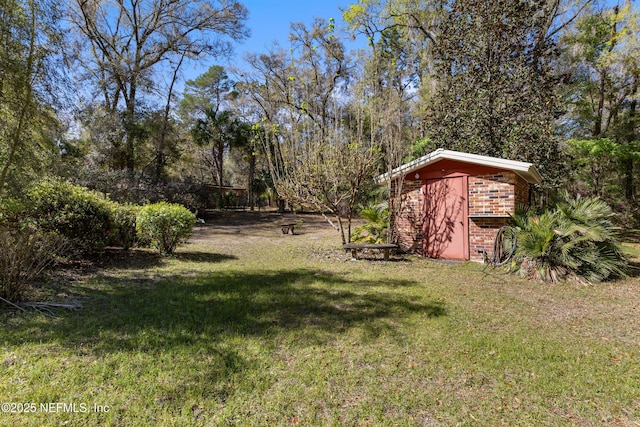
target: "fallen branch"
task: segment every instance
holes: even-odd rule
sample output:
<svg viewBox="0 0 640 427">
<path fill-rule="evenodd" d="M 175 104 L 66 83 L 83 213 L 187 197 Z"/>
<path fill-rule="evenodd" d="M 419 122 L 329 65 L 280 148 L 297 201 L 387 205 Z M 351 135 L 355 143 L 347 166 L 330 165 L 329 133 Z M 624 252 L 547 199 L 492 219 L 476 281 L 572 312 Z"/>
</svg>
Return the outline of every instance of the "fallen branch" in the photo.
<svg viewBox="0 0 640 427">
<path fill-rule="evenodd" d="M 20 307 L 20 306 L 13 303 L 4 298 L 0 297 L 0 301 L 4 302 L 9 305 L 22 311 L 27 311 L 22 307 Z"/>
<path fill-rule="evenodd" d="M 31 308 L 41 313 L 52 317 L 56 317 L 53 309 L 62 308 L 70 310 L 77 310 L 83 307 L 79 300 L 74 300 L 67 302 L 30 302 L 18 304 L 12 302 L 4 298 L 0 297 L 0 301 L 1 301 L 23 312 L 27 312 L 25 308 Z"/>
<path fill-rule="evenodd" d="M 82 306 L 78 300 L 74 300 L 71 302 L 58 303 L 54 302 L 38 302 L 24 303 L 23 306 L 32 308 L 44 314 L 53 317 L 57 317 L 52 309 L 60 308 L 64 308 L 70 310 L 79 310 Z"/>
<path fill-rule="evenodd" d="M 71 310 L 77 310 L 83 306 L 80 303 L 76 301 L 68 303 L 42 302 L 24 303 L 23 306 L 34 308 L 65 308 Z"/>
</svg>

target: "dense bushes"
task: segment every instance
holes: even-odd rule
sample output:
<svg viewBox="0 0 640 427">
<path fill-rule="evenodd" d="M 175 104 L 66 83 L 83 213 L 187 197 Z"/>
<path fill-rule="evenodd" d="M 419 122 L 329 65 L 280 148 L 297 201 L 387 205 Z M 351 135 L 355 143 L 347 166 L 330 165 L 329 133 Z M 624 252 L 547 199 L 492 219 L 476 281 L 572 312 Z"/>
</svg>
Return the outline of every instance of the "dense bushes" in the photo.
<svg viewBox="0 0 640 427">
<path fill-rule="evenodd" d="M 142 207 L 128 204 L 120 204 L 112 201 L 104 194 L 65 182 L 52 180 L 45 180 L 30 187 L 26 192 L 25 213 L 33 223 L 46 232 L 57 232 L 66 238 L 78 249 L 84 252 L 93 252 L 101 250 L 106 246 L 118 246 L 127 249 L 139 242 L 149 243 L 164 253 L 172 253 L 180 241 L 188 237 L 195 222 L 195 216 L 183 206 L 163 202 Z"/>
<path fill-rule="evenodd" d="M 21 228 L 0 228 L 0 245 L 2 249 L 0 253 L 0 297 L 10 301 L 18 301 L 22 299 L 34 279 L 53 263 L 55 259 L 67 249 L 67 241 L 56 233 L 46 233 L 32 227 L 25 227 Z"/>
<path fill-rule="evenodd" d="M 516 252 L 512 268 L 521 274 L 546 281 L 557 281 L 561 279 L 574 279 L 593 283 L 612 278 L 624 276 L 628 264 L 616 240 L 617 228 L 613 226 L 612 220 L 613 212 L 604 202 L 596 198 L 571 198 L 567 196 L 565 201 L 539 215 L 517 214 L 514 218 L 517 240 Z"/>
<path fill-rule="evenodd" d="M 189 237 L 196 220 L 195 215 L 182 206 L 163 202 L 142 207 L 134 205 L 116 203 L 101 193 L 58 180 L 44 180 L 29 187 L 22 200 L 5 199 L 0 201 L 0 297 L 10 301 L 19 301 L 33 280 L 59 256 L 72 252 L 76 254 L 101 251 L 107 245 L 128 248 L 136 244 L 145 243 L 152 245 L 164 254 L 172 254 L 180 242 Z"/>
<path fill-rule="evenodd" d="M 139 240 L 137 236 L 136 225 L 137 215 L 141 208 L 140 206 L 128 204 L 120 204 L 113 202 L 111 204 L 111 211 L 113 227 L 113 231 L 111 234 L 110 245 L 128 249 L 136 244 Z"/>
<path fill-rule="evenodd" d="M 56 232 L 67 238 L 74 246 L 83 251 L 91 251 L 100 250 L 110 243 L 114 231 L 113 214 L 114 205 L 107 197 L 100 193 L 62 181 L 50 180 L 44 180 L 30 187 L 26 192 L 26 200 L 28 213 L 41 229 L 48 232 Z"/>
<path fill-rule="evenodd" d="M 157 248 L 162 254 L 169 254 L 173 253 L 178 244 L 190 236 L 196 220 L 195 215 L 181 205 L 160 202 L 142 207 L 138 213 L 137 222 L 137 231 L 141 239 L 149 241 L 153 247 Z"/>
</svg>

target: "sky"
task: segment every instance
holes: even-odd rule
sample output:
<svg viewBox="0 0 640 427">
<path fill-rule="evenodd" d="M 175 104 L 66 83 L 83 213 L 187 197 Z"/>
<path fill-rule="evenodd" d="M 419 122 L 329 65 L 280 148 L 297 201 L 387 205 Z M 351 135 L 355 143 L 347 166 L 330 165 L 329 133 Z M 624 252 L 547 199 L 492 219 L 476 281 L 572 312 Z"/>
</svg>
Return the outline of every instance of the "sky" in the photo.
<svg viewBox="0 0 640 427">
<path fill-rule="evenodd" d="M 350 5 L 357 2 L 357 0 L 240 0 L 249 9 L 249 18 L 246 24 L 251 31 L 251 37 L 242 43 L 233 45 L 235 49 L 234 56 L 228 61 L 243 68 L 242 58 L 246 52 L 257 53 L 267 52 L 273 41 L 278 41 L 281 47 L 285 48 L 289 46 L 288 38 L 291 22 L 300 22 L 310 26 L 316 16 L 328 20 L 334 17 L 337 27 L 343 27 L 342 14 L 340 8 L 345 9 Z M 203 73 L 207 67 L 198 72 Z"/>
<path fill-rule="evenodd" d="M 310 25 L 315 17 L 320 17 L 325 19 L 334 18 L 337 24 L 342 22 L 342 13 L 339 8 L 344 9 L 358 0 L 255 0 L 244 0 L 243 2 L 249 10 L 249 19 L 247 25 L 252 31 L 252 37 L 237 49 L 241 51 L 264 52 L 274 39 L 286 46 L 291 22 L 301 22 Z"/>
<path fill-rule="evenodd" d="M 334 18 L 337 26 L 344 26 L 341 9 L 346 9 L 350 4 L 355 4 L 358 0 L 241 0 L 249 10 L 249 19 L 246 25 L 252 30 L 252 36 L 241 45 L 236 45 L 236 51 L 233 60 L 240 61 L 245 51 L 255 53 L 266 52 L 267 48 L 271 46 L 273 40 L 277 40 L 284 47 L 288 47 L 288 35 L 291 22 L 302 22 L 309 26 L 315 17 L 320 17 L 325 19 Z M 604 0 L 606 5 L 611 6 L 617 3 L 622 4 L 625 0 Z M 363 47 L 366 42 L 360 41 L 356 47 Z"/>
</svg>

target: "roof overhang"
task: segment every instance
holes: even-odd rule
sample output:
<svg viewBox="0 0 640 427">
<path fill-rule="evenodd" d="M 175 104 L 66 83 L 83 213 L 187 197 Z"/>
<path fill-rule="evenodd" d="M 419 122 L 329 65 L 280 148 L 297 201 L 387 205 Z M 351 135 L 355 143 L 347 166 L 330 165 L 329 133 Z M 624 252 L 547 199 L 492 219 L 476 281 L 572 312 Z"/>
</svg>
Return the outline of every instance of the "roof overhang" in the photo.
<svg viewBox="0 0 640 427">
<path fill-rule="evenodd" d="M 422 157 L 401 166 L 388 173 L 376 177 L 375 180 L 379 185 L 389 180 L 396 180 L 418 170 L 442 160 L 452 160 L 477 165 L 512 171 L 524 179 L 529 183 L 534 184 L 540 184 L 542 181 L 542 177 L 534 165 L 530 163 L 485 156 L 442 149 L 438 149 Z"/>
</svg>

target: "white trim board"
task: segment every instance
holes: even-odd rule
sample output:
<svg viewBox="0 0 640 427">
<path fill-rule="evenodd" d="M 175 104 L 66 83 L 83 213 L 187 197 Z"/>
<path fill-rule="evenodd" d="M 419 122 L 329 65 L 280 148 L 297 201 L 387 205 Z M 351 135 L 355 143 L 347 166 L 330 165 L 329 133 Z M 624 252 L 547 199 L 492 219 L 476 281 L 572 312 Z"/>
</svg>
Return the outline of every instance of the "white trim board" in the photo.
<svg viewBox="0 0 640 427">
<path fill-rule="evenodd" d="M 438 149 L 426 155 L 401 166 L 388 173 L 376 177 L 375 181 L 379 184 L 383 183 L 389 179 L 394 180 L 400 177 L 442 160 L 451 160 L 478 165 L 513 171 L 524 179 L 529 183 L 538 184 L 542 183 L 542 178 L 540 174 L 533 164 L 525 162 L 504 159 L 467 153 L 442 149 Z"/>
</svg>

